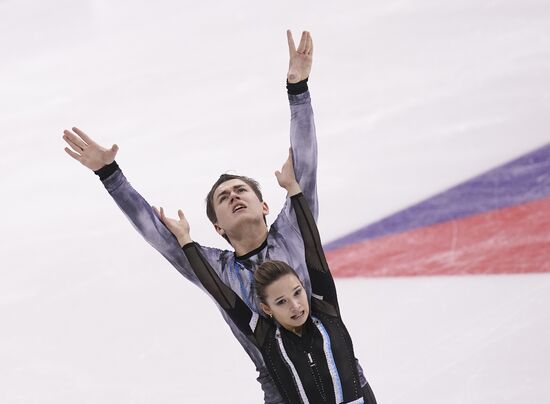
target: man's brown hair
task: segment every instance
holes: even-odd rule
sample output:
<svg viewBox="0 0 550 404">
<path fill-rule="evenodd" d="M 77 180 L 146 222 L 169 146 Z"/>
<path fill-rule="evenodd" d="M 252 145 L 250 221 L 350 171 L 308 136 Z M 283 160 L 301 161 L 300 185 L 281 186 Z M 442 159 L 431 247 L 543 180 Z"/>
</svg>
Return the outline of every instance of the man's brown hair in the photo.
<svg viewBox="0 0 550 404">
<path fill-rule="evenodd" d="M 259 183 L 255 180 L 249 177 L 237 175 L 229 174 L 222 174 L 217 181 L 216 181 L 207 195 L 206 200 L 206 212 L 209 219 L 213 224 L 217 224 L 217 218 L 214 207 L 214 194 L 216 189 L 223 183 L 230 180 L 237 179 L 241 180 L 251 187 L 254 192 L 258 198 L 260 202 L 263 202 L 263 197 L 260 188 Z M 231 244 L 229 239 L 224 233 L 223 237 Z M 267 223 L 264 215 L 264 221 L 267 225 Z"/>
</svg>

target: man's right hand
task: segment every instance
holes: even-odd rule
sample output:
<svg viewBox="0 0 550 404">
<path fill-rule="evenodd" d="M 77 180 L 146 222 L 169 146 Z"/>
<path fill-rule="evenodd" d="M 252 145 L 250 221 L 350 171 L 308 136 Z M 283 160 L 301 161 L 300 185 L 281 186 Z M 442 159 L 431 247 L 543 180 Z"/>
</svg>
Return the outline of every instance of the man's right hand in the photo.
<svg viewBox="0 0 550 404">
<path fill-rule="evenodd" d="M 119 147 L 115 144 L 109 149 L 104 148 L 96 143 L 80 129 L 73 127 L 73 132 L 68 130 L 64 130 L 63 138 L 71 148 L 65 147 L 65 151 L 73 158 L 91 170 L 96 171 L 105 166 L 113 162 L 118 151 Z"/>
<path fill-rule="evenodd" d="M 312 65 L 313 45 L 311 34 L 307 31 L 303 31 L 299 45 L 297 49 L 294 42 L 291 31 L 287 29 L 287 36 L 289 52 L 289 69 L 287 75 L 287 79 L 289 83 L 297 83 L 309 77 Z"/>
</svg>

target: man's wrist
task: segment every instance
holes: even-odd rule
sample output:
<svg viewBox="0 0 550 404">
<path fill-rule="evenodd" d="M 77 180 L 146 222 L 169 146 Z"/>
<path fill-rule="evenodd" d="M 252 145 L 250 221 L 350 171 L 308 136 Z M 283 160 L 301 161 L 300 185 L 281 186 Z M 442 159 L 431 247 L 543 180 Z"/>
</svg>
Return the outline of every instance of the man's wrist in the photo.
<svg viewBox="0 0 550 404">
<path fill-rule="evenodd" d="M 294 95 L 298 95 L 308 91 L 308 87 L 307 82 L 308 82 L 308 78 L 305 79 L 296 83 L 290 83 L 287 78 L 287 83 L 286 87 L 288 92 L 288 94 Z"/>
<path fill-rule="evenodd" d="M 120 168 L 119 167 L 115 160 L 111 163 L 106 165 L 99 169 L 94 171 L 95 174 L 98 175 L 101 181 L 105 180 L 107 178 Z"/>
</svg>

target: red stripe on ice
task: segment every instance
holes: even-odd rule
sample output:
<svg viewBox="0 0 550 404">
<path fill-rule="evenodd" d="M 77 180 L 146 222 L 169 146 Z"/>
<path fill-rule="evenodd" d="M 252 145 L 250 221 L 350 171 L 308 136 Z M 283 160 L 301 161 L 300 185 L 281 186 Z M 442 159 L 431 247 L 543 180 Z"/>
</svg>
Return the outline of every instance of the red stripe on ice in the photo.
<svg viewBox="0 0 550 404">
<path fill-rule="evenodd" d="M 464 218 L 389 236 L 368 240 L 328 252 L 327 258 L 334 276 L 339 277 L 368 276 L 410 276 L 470 274 L 498 274 L 550 272 L 550 197 L 531 202 Z"/>
</svg>

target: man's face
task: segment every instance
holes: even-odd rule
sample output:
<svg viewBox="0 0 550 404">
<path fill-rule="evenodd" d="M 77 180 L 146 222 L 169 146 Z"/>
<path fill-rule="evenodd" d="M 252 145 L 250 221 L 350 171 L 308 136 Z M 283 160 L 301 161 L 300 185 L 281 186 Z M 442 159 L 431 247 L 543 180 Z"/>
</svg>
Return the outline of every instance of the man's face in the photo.
<svg viewBox="0 0 550 404">
<path fill-rule="evenodd" d="M 216 215 L 217 221 L 215 225 L 216 230 L 220 235 L 237 236 L 251 227 L 251 225 L 264 224 L 264 215 L 269 214 L 269 208 L 265 202 L 261 202 L 251 187 L 245 181 L 238 179 L 232 179 L 221 184 L 215 191 L 213 197 L 213 204 Z"/>
<path fill-rule="evenodd" d="M 266 304 L 261 303 L 262 308 L 266 314 L 271 315 L 284 327 L 289 330 L 294 331 L 300 330 L 307 319 L 309 314 L 309 306 L 306 293 L 299 279 L 293 274 L 287 274 L 278 279 L 265 288 L 265 298 Z"/>
</svg>

